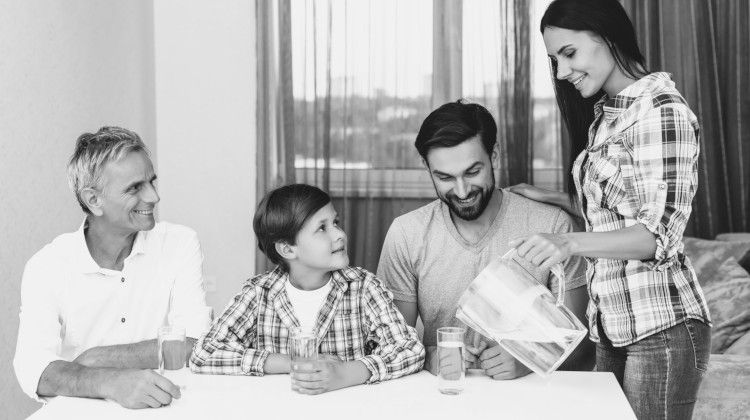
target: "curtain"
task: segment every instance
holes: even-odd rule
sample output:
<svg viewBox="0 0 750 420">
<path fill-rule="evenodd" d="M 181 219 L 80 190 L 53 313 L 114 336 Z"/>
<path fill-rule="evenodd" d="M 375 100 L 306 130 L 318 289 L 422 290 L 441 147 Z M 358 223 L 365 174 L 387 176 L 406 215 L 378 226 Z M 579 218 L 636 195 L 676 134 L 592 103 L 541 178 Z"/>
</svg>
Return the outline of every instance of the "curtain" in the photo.
<svg viewBox="0 0 750 420">
<path fill-rule="evenodd" d="M 540 178 L 550 188 L 561 188 L 559 125 L 541 37 L 530 23 L 531 14 L 543 9 L 548 0 L 409 0 L 256 0 L 258 27 L 258 197 L 280 184 L 295 182 L 314 184 L 329 192 L 348 237 L 351 263 L 375 272 L 385 234 L 393 219 L 435 199 L 434 187 L 413 144 L 422 121 L 437 105 L 463 97 L 487 106 L 498 122 L 498 139 L 504 159 L 497 178 L 499 187 Z M 269 267 L 261 254 L 257 258 L 259 270 Z M 541 74 L 543 88 L 532 89 Z M 535 59 L 545 67 L 534 72 Z M 531 32 L 540 39 L 530 43 Z"/>
<path fill-rule="evenodd" d="M 717 233 L 750 231 L 750 95 L 750 25 L 750 3 L 746 0 L 624 0 L 623 4 L 631 17 L 648 66 L 653 71 L 660 70 L 672 73 L 676 86 L 686 99 L 699 121 L 701 128 L 701 156 L 699 162 L 699 185 L 686 235 L 713 238 Z"/>
</svg>

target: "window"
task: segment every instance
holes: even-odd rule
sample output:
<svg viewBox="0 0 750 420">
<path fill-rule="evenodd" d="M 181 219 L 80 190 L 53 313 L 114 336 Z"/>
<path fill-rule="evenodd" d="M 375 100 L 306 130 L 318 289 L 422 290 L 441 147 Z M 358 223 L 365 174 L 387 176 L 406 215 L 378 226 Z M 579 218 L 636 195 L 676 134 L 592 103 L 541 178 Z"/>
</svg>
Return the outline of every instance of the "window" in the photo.
<svg viewBox="0 0 750 420">
<path fill-rule="evenodd" d="M 433 19 L 433 0 L 322 1 L 296 0 L 291 2 L 291 15 L 294 110 L 294 161 L 297 181 L 323 185 L 335 196 L 434 197 L 432 184 L 413 145 L 418 130 L 425 116 L 444 101 L 435 99 L 433 88 L 433 54 L 440 53 L 433 45 L 435 29 L 461 34 L 461 43 L 457 50 L 459 79 L 449 83 L 460 83 L 459 96 L 485 105 L 498 120 L 498 93 L 504 88 L 499 64 L 502 59 L 500 2 L 496 0 L 473 0 L 463 2 L 460 19 Z M 537 185 L 560 189 L 562 184 L 559 138 L 559 120 L 542 39 L 535 24 L 530 24 L 532 52 L 530 78 L 533 106 L 533 162 L 534 178 Z M 532 1 L 531 22 L 538 22 L 548 0 Z"/>
</svg>

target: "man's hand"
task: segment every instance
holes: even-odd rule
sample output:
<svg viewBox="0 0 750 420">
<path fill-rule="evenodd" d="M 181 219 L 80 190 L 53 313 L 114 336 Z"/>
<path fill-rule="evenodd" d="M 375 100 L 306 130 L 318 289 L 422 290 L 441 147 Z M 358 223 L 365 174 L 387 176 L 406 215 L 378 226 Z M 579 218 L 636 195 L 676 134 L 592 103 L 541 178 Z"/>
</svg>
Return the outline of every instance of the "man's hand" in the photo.
<svg viewBox="0 0 750 420">
<path fill-rule="evenodd" d="M 479 368 L 479 364 L 480 362 L 479 357 L 481 354 L 488 346 L 487 341 L 481 340 L 477 348 L 467 344 L 465 347 L 464 356 L 464 360 L 466 364 L 466 368 L 469 369 Z"/>
<path fill-rule="evenodd" d="M 127 369 L 113 372 L 111 379 L 103 383 L 102 390 L 107 399 L 113 400 L 125 408 L 135 409 L 146 408 L 156 408 L 170 404 L 173 398 L 179 399 L 181 395 L 178 387 L 167 379 L 151 370 L 141 370 Z"/>
<path fill-rule="evenodd" d="M 525 366 L 519 362 L 503 349 L 499 345 L 495 345 L 484 350 L 479 357 L 481 369 L 483 369 L 485 374 L 496 380 L 502 380 L 513 379 L 527 375 L 532 372 Z"/>
<path fill-rule="evenodd" d="M 99 361 L 96 356 L 96 352 L 92 349 L 87 349 L 78 356 L 73 362 L 87 367 L 107 367 L 105 366 L 99 366 Z"/>
</svg>

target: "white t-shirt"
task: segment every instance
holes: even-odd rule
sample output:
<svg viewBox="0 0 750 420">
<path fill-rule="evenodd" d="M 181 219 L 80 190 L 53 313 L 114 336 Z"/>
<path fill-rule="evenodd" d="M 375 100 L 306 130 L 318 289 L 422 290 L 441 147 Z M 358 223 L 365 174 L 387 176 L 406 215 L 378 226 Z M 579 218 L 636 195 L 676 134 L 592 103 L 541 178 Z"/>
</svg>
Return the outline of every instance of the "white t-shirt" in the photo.
<svg viewBox="0 0 750 420">
<path fill-rule="evenodd" d="M 307 291 L 299 289 L 292 285 L 289 280 L 286 284 L 286 291 L 290 302 L 301 327 L 306 330 L 311 330 L 315 327 L 319 312 L 331 290 L 332 284 L 330 279 L 325 285 L 315 290 Z"/>
<path fill-rule="evenodd" d="M 183 226 L 158 222 L 152 230 L 138 232 L 129 256 L 125 259 L 122 271 L 101 268 L 92 258 L 85 242 L 83 224 L 78 231 L 60 235 L 38 252 L 27 262 L 22 279 L 20 321 L 14 368 L 23 392 L 38 400 L 36 392 L 41 374 L 51 362 L 58 360 L 71 361 L 88 349 L 93 347 L 133 343 L 157 338 L 157 329 L 166 323 L 184 326 L 188 337 L 199 338 L 210 325 L 210 308 L 206 305 L 202 279 L 202 254 L 196 232 Z"/>
</svg>

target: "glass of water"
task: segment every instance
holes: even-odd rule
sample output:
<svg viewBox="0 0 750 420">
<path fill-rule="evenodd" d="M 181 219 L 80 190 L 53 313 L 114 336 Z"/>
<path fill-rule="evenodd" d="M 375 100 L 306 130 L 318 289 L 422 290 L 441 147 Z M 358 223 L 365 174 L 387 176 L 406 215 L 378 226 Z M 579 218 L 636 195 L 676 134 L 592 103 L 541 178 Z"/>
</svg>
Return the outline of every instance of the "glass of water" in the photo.
<svg viewBox="0 0 750 420">
<path fill-rule="evenodd" d="M 186 363 L 186 335 L 184 327 L 171 325 L 167 326 L 163 326 L 158 329 L 158 369 L 160 374 L 164 376 L 165 370 L 179 370 L 185 367 Z"/>
<path fill-rule="evenodd" d="M 293 373 L 299 370 L 311 370 L 318 358 L 318 354 L 317 337 L 314 330 L 298 327 L 290 329 L 290 346 L 291 372 Z"/>
<path fill-rule="evenodd" d="M 464 354 L 465 348 L 464 338 L 466 331 L 464 328 L 456 327 L 442 327 L 437 330 L 438 356 L 438 388 L 441 393 L 451 395 L 455 395 L 459 394 L 463 391 L 465 379 L 465 369 Z"/>
</svg>

